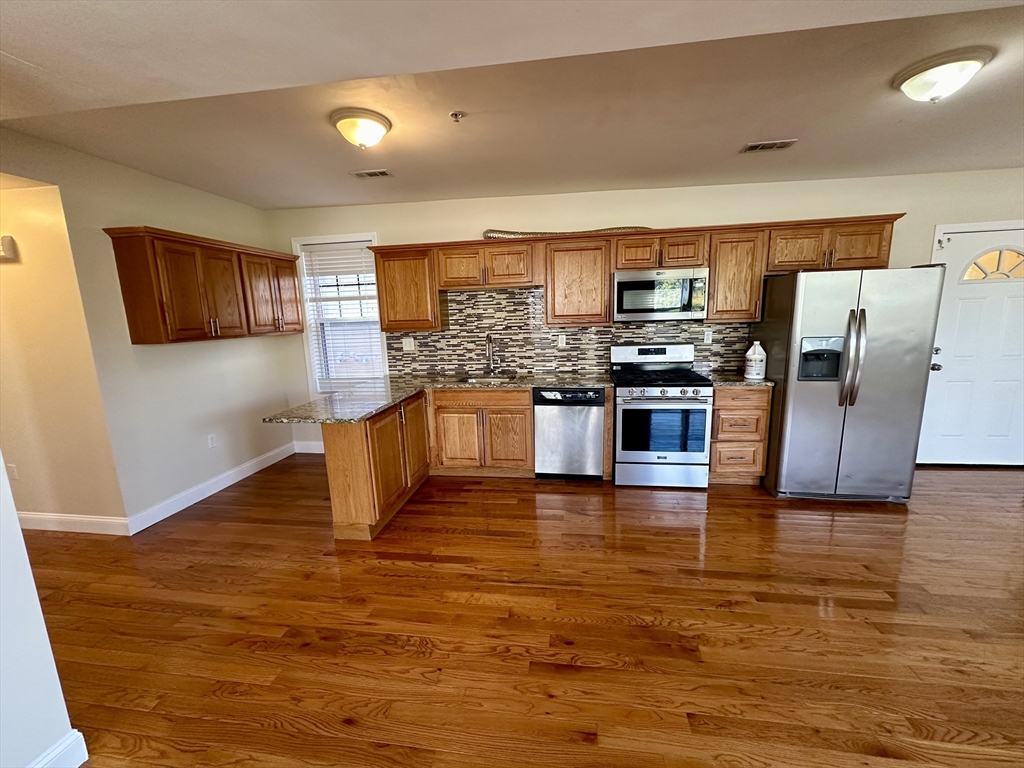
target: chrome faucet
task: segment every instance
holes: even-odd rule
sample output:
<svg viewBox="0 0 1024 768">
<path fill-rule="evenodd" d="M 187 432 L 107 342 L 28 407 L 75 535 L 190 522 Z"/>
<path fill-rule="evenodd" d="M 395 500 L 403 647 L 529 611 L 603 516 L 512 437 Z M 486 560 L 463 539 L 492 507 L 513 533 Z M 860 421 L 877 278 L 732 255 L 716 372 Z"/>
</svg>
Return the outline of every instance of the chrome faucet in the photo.
<svg viewBox="0 0 1024 768">
<path fill-rule="evenodd" d="M 485 337 L 487 358 L 488 364 L 488 374 L 492 376 L 495 375 L 494 354 L 494 348 L 492 336 L 489 332 Z"/>
</svg>

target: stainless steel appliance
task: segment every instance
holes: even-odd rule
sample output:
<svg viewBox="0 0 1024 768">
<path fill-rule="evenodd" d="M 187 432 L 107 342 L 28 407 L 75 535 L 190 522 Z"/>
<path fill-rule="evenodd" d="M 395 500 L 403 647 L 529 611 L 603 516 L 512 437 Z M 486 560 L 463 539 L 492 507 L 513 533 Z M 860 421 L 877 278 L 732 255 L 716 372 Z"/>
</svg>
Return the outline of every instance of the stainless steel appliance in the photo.
<svg viewBox="0 0 1024 768">
<path fill-rule="evenodd" d="M 934 267 L 893 270 L 810 272 L 767 278 L 764 319 L 753 331 L 768 353 L 767 378 L 775 382 L 765 485 L 778 496 L 834 497 L 905 502 L 910 496 L 944 271 L 941 265 Z"/>
<path fill-rule="evenodd" d="M 694 346 L 686 344 L 657 344 L 613 346 L 611 350 L 611 376 L 616 393 L 615 484 L 622 485 L 689 487 L 708 487 L 713 386 L 710 379 L 693 371 Z"/>
<path fill-rule="evenodd" d="M 537 387 L 533 391 L 534 415 L 535 473 L 537 477 L 581 476 L 599 479 L 603 477 L 604 451 L 605 392 L 603 388 L 559 388 Z"/>
<path fill-rule="evenodd" d="M 694 268 L 646 271 L 624 271 L 614 273 L 614 309 L 613 320 L 618 321 L 636 321 L 698 319 L 706 318 L 706 291 L 709 272 L 708 268 Z"/>
</svg>

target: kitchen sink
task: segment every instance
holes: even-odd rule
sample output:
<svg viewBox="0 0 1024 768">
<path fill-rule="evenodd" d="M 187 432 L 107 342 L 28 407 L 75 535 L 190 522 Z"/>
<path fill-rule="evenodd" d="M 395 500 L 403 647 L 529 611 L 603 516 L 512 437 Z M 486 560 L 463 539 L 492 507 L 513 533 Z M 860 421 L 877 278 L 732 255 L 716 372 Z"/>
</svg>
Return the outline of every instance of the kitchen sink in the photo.
<svg viewBox="0 0 1024 768">
<path fill-rule="evenodd" d="M 510 383 L 514 381 L 516 377 L 504 376 L 466 376 L 458 379 L 458 381 L 462 383 L 479 384 L 489 384 Z"/>
</svg>

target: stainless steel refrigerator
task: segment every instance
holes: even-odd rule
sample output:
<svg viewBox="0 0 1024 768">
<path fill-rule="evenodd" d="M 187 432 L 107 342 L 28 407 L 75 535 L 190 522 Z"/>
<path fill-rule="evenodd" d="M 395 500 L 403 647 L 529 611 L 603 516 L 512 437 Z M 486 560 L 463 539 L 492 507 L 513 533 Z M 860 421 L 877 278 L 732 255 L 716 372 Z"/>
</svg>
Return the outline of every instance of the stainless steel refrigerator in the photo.
<svg viewBox="0 0 1024 768">
<path fill-rule="evenodd" d="M 767 377 L 775 383 L 765 484 L 776 496 L 829 497 L 904 502 L 910 497 L 944 271 L 942 266 L 909 269 L 819 272 L 805 272 L 766 279 L 764 320 L 753 328 L 753 338 L 760 340 L 767 353 Z"/>
</svg>

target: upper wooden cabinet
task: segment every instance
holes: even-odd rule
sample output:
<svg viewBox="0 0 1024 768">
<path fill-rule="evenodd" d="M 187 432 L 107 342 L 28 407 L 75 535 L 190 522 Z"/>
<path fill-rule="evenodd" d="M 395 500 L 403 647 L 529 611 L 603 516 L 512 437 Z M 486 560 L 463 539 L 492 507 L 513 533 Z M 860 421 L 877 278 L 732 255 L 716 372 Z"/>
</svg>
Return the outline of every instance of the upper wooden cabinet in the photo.
<svg viewBox="0 0 1024 768">
<path fill-rule="evenodd" d="M 615 270 L 641 269 L 699 267 L 706 266 L 708 262 L 708 234 L 698 232 L 656 237 L 629 236 L 614 239 Z"/>
<path fill-rule="evenodd" d="M 434 256 L 432 249 L 417 248 L 375 254 L 379 312 L 381 329 L 386 332 L 436 330 L 442 328 L 442 311 L 435 273 Z"/>
<path fill-rule="evenodd" d="M 469 248 L 438 248 L 436 252 L 438 287 L 442 289 L 455 289 L 488 286 L 503 287 L 530 286 L 534 284 L 533 245 L 519 244 L 485 246 Z"/>
<path fill-rule="evenodd" d="M 546 321 L 548 325 L 571 326 L 589 326 L 607 324 L 611 321 L 610 300 L 611 288 L 610 245 L 607 240 L 547 243 L 546 286 Z"/>
<path fill-rule="evenodd" d="M 768 241 L 768 231 L 739 230 L 734 232 L 716 232 L 711 235 L 708 307 L 707 322 L 755 322 L 759 320 L 763 278 Z"/>
<path fill-rule="evenodd" d="M 294 332 L 303 330 L 300 291 L 295 262 L 247 254 L 242 256 L 244 281 L 250 333 L 257 335 Z"/>
<path fill-rule="evenodd" d="M 132 344 L 155 344 L 235 337 L 265 333 L 294 333 L 303 331 L 302 306 L 294 256 L 150 227 L 123 227 L 103 230 L 111 237 Z"/>
<path fill-rule="evenodd" d="M 888 266 L 893 221 L 838 224 L 830 226 L 793 227 L 771 230 L 766 273 L 778 274 L 809 269 L 847 269 L 884 268 Z"/>
</svg>

